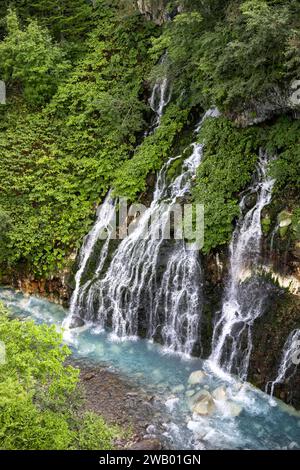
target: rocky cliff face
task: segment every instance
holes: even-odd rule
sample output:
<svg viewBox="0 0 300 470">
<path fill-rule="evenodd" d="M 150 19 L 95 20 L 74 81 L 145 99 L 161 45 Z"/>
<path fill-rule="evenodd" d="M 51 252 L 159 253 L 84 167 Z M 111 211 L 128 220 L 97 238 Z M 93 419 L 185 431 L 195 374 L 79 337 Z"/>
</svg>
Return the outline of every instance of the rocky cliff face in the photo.
<svg viewBox="0 0 300 470">
<path fill-rule="evenodd" d="M 258 286 L 259 291 L 263 290 L 268 292 L 266 306 L 260 318 L 255 321 L 252 328 L 253 345 L 249 367 L 248 381 L 265 392 L 268 383 L 270 393 L 270 385 L 277 377 L 286 341 L 292 331 L 300 328 L 300 271 L 299 254 L 293 244 L 286 246 L 286 239 L 278 237 L 277 242 L 273 242 L 273 246 L 270 250 L 270 239 L 266 236 L 264 242 L 264 249 L 263 258 L 266 264 L 266 271 L 260 278 Z M 225 249 L 221 254 L 204 257 L 204 269 L 206 274 L 205 285 L 205 302 L 202 326 L 203 350 L 203 357 L 208 357 L 211 351 L 211 340 L 214 321 L 222 305 L 222 299 L 228 271 L 228 257 Z M 295 408 L 300 409 L 300 367 L 295 367 L 281 383 L 276 385 L 274 389 L 274 395 Z"/>
<path fill-rule="evenodd" d="M 149 19 L 160 25 L 172 17 L 177 11 L 177 7 L 171 8 L 173 7 L 167 8 L 171 2 L 168 0 L 136 0 L 136 6 L 142 14 L 146 16 Z"/>
<path fill-rule="evenodd" d="M 294 81 L 285 90 L 275 87 L 259 100 L 253 101 L 252 103 L 248 103 L 247 108 L 237 113 L 228 113 L 228 117 L 241 127 L 246 127 L 264 122 L 278 116 L 285 114 L 292 113 L 295 118 L 300 118 L 300 81 Z"/>
</svg>

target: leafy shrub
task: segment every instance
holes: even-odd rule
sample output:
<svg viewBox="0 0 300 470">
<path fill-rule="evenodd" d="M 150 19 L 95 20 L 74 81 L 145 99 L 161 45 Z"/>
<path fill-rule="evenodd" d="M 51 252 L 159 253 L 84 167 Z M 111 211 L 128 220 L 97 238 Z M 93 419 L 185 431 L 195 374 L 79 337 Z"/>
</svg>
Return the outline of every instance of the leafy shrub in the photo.
<svg viewBox="0 0 300 470">
<path fill-rule="evenodd" d="M 78 387 L 78 370 L 64 364 L 66 358 L 70 355 L 70 351 L 62 342 L 62 335 L 56 331 L 54 326 L 37 325 L 32 321 L 22 321 L 9 319 L 7 310 L 0 303 L 0 340 L 4 343 L 6 350 L 6 362 L 0 365 L 0 449 L 12 450 L 97 449 L 108 449 L 113 447 L 113 440 L 121 433 L 117 428 L 107 426 L 102 418 L 90 412 L 82 413 L 79 408 L 83 405 Z"/>
<path fill-rule="evenodd" d="M 251 180 L 257 159 L 257 134 L 255 128 L 244 130 L 235 128 L 232 123 L 224 118 L 210 119 L 206 121 L 200 133 L 200 139 L 205 142 L 204 159 L 199 168 L 193 194 L 195 202 L 204 205 L 205 215 L 204 252 L 208 252 L 217 246 L 227 243 L 232 235 L 234 217 L 239 216 L 239 194 Z"/>
</svg>

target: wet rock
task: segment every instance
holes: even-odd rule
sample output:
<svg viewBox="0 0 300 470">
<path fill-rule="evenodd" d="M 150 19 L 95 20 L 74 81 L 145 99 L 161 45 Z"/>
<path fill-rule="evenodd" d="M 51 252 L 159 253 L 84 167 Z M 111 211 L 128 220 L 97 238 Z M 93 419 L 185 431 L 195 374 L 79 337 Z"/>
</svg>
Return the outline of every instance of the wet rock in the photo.
<svg viewBox="0 0 300 470">
<path fill-rule="evenodd" d="M 97 376 L 93 373 L 88 373 L 86 374 L 82 377 L 83 382 L 84 381 L 88 381 L 91 380 Z"/>
<path fill-rule="evenodd" d="M 193 413 L 200 415 L 211 415 L 215 410 L 215 406 L 213 402 L 213 400 L 205 399 L 203 399 L 195 404 L 192 409 Z"/>
<path fill-rule="evenodd" d="M 255 99 L 248 102 L 244 110 L 239 112 L 238 114 L 232 113 L 226 114 L 232 119 L 233 119 L 238 126 L 245 127 L 264 122 L 276 116 L 291 112 L 295 113 L 298 117 L 299 113 L 299 103 L 294 101 L 293 97 L 297 88 L 297 81 L 285 87 L 285 89 L 277 86 L 274 86 L 269 90 L 267 94 L 259 99 Z"/>
<path fill-rule="evenodd" d="M 197 415 L 208 415 L 212 414 L 215 410 L 215 405 L 212 397 L 208 391 L 204 390 L 199 392 L 192 398 L 192 399 L 190 407 L 191 407 L 191 411 Z"/>
<path fill-rule="evenodd" d="M 80 328 L 81 327 L 85 325 L 85 323 L 83 319 L 77 316 L 76 316 L 72 318 L 70 325 L 70 329 Z"/>
<path fill-rule="evenodd" d="M 162 449 L 162 445 L 160 441 L 157 439 L 145 439 L 135 443 L 128 448 L 131 450 L 160 450 Z"/>
<path fill-rule="evenodd" d="M 146 430 L 147 434 L 152 434 L 152 435 L 156 433 L 157 431 L 157 429 L 155 425 L 151 425 L 147 426 Z"/>
<path fill-rule="evenodd" d="M 195 385 L 201 383 L 205 379 L 206 375 L 203 371 L 199 370 L 191 373 L 188 380 L 188 384 L 193 385 Z"/>
<path fill-rule="evenodd" d="M 228 399 L 225 388 L 223 386 L 219 386 L 221 387 L 216 388 L 212 393 L 213 400 L 214 399 L 218 401 L 224 401 Z"/>
<path fill-rule="evenodd" d="M 185 394 L 187 397 L 192 397 L 196 392 L 194 390 L 190 389 L 191 390 L 187 390 Z"/>
<path fill-rule="evenodd" d="M 169 411 L 172 412 L 175 408 L 177 405 L 179 401 L 179 399 L 174 397 L 172 397 L 168 399 L 165 403 L 166 406 Z"/>
<path fill-rule="evenodd" d="M 296 242 L 294 246 L 293 252 L 292 252 L 295 258 L 298 258 L 296 259 L 300 260 L 300 242 Z"/>
<path fill-rule="evenodd" d="M 198 434 L 202 432 L 203 432 L 203 427 L 202 423 L 195 421 L 189 420 L 187 424 L 187 428 L 194 433 Z"/>
<path fill-rule="evenodd" d="M 247 195 L 246 194 L 244 202 L 245 206 L 246 209 L 249 210 L 256 205 L 257 195 L 255 193 L 251 193 Z"/>
<path fill-rule="evenodd" d="M 196 403 L 196 402 L 200 400 L 204 397 L 211 398 L 211 396 L 210 392 L 205 389 L 201 389 L 203 390 L 195 391 L 195 392 L 191 397 L 189 401 L 192 405 Z"/>
<path fill-rule="evenodd" d="M 175 386 L 172 390 L 172 394 L 173 392 L 174 394 L 183 392 L 185 389 L 186 388 L 182 385 L 177 385 L 179 386 Z"/>
<path fill-rule="evenodd" d="M 242 407 L 239 405 L 233 402 L 228 402 L 227 405 L 227 409 L 228 415 L 232 417 L 236 417 L 240 415 L 242 411 Z"/>
<path fill-rule="evenodd" d="M 161 25 L 166 21 L 167 21 L 170 15 L 167 12 L 167 6 L 168 0 L 137 0 L 137 6 L 140 12 L 145 15 L 147 19 L 154 21 L 156 24 Z M 174 16 L 177 12 L 177 7 L 173 14 Z"/>
</svg>

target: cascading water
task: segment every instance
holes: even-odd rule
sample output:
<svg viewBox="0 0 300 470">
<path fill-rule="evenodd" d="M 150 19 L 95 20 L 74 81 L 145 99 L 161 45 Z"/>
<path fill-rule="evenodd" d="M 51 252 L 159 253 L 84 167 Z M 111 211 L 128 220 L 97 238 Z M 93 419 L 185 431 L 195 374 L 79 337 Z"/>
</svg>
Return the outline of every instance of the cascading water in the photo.
<svg viewBox="0 0 300 470">
<path fill-rule="evenodd" d="M 164 314 L 164 319 L 162 331 L 163 344 L 169 349 L 175 351 L 180 351 L 186 354 L 190 354 L 192 352 L 197 339 L 200 340 L 199 329 L 199 320 L 201 312 L 200 298 L 201 294 L 201 270 L 196 251 L 189 251 L 183 242 L 180 247 L 177 246 L 169 260 L 160 287 L 155 298 L 155 317 L 158 317 L 157 312 L 162 307 Z"/>
<path fill-rule="evenodd" d="M 80 316 L 82 313 L 83 300 L 88 291 L 87 302 L 89 306 L 88 312 L 93 309 L 93 303 L 94 289 L 89 289 L 97 277 L 100 273 L 103 267 L 108 254 L 111 231 L 109 227 L 112 220 L 115 216 L 116 208 L 116 202 L 111 195 L 110 190 L 98 213 L 97 219 L 95 224 L 85 239 L 79 255 L 79 268 L 75 276 L 75 287 L 70 304 L 70 313 L 63 325 L 68 328 L 72 324 L 72 320 L 76 316 Z M 166 91 L 168 88 L 168 80 L 165 78 L 154 85 L 149 102 L 151 109 L 155 112 L 156 116 L 154 125 L 154 129 L 159 126 L 164 108 L 170 99 L 170 94 L 166 98 Z M 82 286 L 82 278 L 84 274 L 90 258 L 101 235 L 105 230 L 107 234 L 106 241 L 102 249 L 96 270 L 92 279 L 90 279 Z M 162 61 L 165 60 L 163 56 Z"/>
<path fill-rule="evenodd" d="M 163 78 L 160 82 L 155 84 L 153 88 L 151 96 L 149 101 L 151 109 L 155 112 L 156 116 L 154 124 L 154 128 L 158 127 L 160 124 L 164 109 L 170 100 L 171 95 L 169 90 L 169 86 L 167 78 Z"/>
<path fill-rule="evenodd" d="M 80 288 L 80 282 L 89 257 L 92 253 L 92 248 L 86 253 L 80 266 L 74 297 L 72 301 L 72 315 L 79 313 L 86 320 L 94 319 L 101 330 L 110 325 L 112 331 L 112 337 L 122 339 L 138 336 L 139 330 L 143 330 L 149 339 L 153 339 L 159 333 L 165 345 L 174 351 L 190 355 L 198 338 L 198 329 L 201 312 L 201 269 L 197 251 L 190 249 L 183 240 L 172 240 L 167 255 L 165 246 L 166 232 L 170 230 L 170 218 L 175 202 L 189 193 L 191 181 L 202 158 L 202 145 L 193 143 L 191 156 L 184 161 L 181 174 L 172 182 L 168 182 L 168 171 L 173 162 L 181 157 L 171 158 L 164 166 L 158 176 L 152 204 L 135 222 L 135 227 L 119 245 L 104 275 L 99 268 L 94 274 L 93 278 Z M 159 123 L 166 101 L 167 82 L 164 80 L 155 85 L 151 100 Z M 165 257 L 165 273 L 161 276 L 161 261 Z M 204 117 L 219 115 L 216 110 L 210 110 Z M 159 96 L 159 104 L 155 105 L 155 96 Z M 102 251 L 99 259 L 103 259 Z M 94 239 L 92 235 L 87 238 Z"/>
<path fill-rule="evenodd" d="M 292 331 L 287 340 L 284 346 L 281 360 L 278 371 L 278 374 L 276 378 L 273 382 L 269 382 L 266 387 L 266 393 L 270 392 L 271 396 L 273 396 L 276 385 L 284 383 L 286 379 L 287 380 L 294 374 L 300 362 L 300 328 Z"/>
<path fill-rule="evenodd" d="M 111 196 L 111 192 L 109 192 L 99 210 L 98 211 L 97 219 L 92 229 L 86 237 L 80 251 L 79 260 L 79 268 L 75 276 L 75 287 L 70 304 L 70 314 L 66 320 L 65 326 L 69 326 L 77 311 L 78 304 L 80 304 L 80 297 L 82 293 L 86 289 L 89 282 L 82 288 L 82 278 L 92 253 L 98 240 L 110 232 L 110 226 L 115 210 L 115 203 Z M 103 264 L 107 255 L 109 238 L 108 236 L 101 253 L 101 256 L 98 263 L 97 272 Z"/>
<path fill-rule="evenodd" d="M 156 130 L 155 129 L 160 126 L 161 119 L 165 108 L 169 102 L 171 98 L 171 94 L 170 85 L 166 76 L 156 81 L 153 88 L 151 96 L 149 100 L 150 107 L 156 115 L 155 120 L 153 124 L 152 129 Z M 166 60 L 167 55 L 165 53 L 160 61 L 162 65 Z"/>
<path fill-rule="evenodd" d="M 162 246 L 165 240 L 165 235 L 168 228 L 172 207 L 178 197 L 184 196 L 190 188 L 190 179 L 200 161 L 202 153 L 202 146 L 194 144 L 194 151 L 185 164 L 185 171 L 170 184 L 166 184 L 166 174 L 173 159 L 169 160 L 160 173 L 158 179 L 153 201 L 137 223 L 135 229 L 120 243 L 104 277 L 100 278 L 93 286 L 90 294 L 94 299 L 94 303 L 98 305 L 97 317 L 99 325 L 104 328 L 105 324 L 110 323 L 115 337 L 124 338 L 137 336 L 139 328 L 139 312 L 145 313 L 147 336 L 152 339 L 161 321 L 165 328 L 165 319 L 159 317 L 158 313 L 161 295 L 156 295 L 159 288 L 158 281 L 158 274 Z M 172 296 L 173 304 L 169 306 L 175 307 L 175 296 L 178 300 L 177 309 L 173 314 L 182 316 L 181 322 L 177 320 L 178 331 L 176 344 L 172 344 L 173 349 L 189 353 L 190 347 L 196 340 L 197 328 L 193 328 L 191 323 L 195 323 L 195 309 L 194 304 L 197 304 L 199 319 L 200 297 L 199 291 L 200 267 L 196 252 L 186 248 L 184 242 L 180 241 L 175 247 L 168 265 L 178 262 L 177 269 L 186 275 L 173 286 Z M 194 311 L 186 313 L 180 311 L 180 298 L 187 299 L 187 310 L 192 302 Z M 188 298 L 190 284 L 197 298 L 197 303 Z M 193 339 L 184 336 L 185 331 L 194 335 Z M 188 269 L 191 275 L 190 280 L 186 279 Z M 181 259 L 184 250 L 186 255 Z M 164 285 L 160 288 L 164 292 Z"/>
<path fill-rule="evenodd" d="M 247 376 L 250 356 L 252 348 L 252 326 L 254 322 L 262 313 L 265 295 L 261 288 L 258 296 L 259 281 L 253 272 L 258 267 L 261 248 L 262 231 L 261 224 L 261 215 L 263 208 L 271 202 L 271 197 L 274 180 L 267 176 L 268 158 L 261 151 L 258 166 L 258 179 L 242 199 L 240 205 L 242 215 L 234 232 L 230 248 L 230 266 L 229 279 L 225 293 L 221 315 L 215 325 L 212 343 L 212 353 L 209 361 L 212 367 L 219 368 L 228 373 L 236 373 L 242 380 L 246 380 Z M 245 213 L 249 193 L 257 195 L 256 205 Z"/>
</svg>

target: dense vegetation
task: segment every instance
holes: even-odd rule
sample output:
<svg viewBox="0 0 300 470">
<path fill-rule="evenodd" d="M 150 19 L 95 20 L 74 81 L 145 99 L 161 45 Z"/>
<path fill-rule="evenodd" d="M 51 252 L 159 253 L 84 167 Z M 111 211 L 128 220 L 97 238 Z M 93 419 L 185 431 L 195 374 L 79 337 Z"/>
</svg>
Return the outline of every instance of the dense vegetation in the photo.
<svg viewBox="0 0 300 470">
<path fill-rule="evenodd" d="M 20 450 L 33 449 L 37 450 L 70 449 L 112 449 L 114 439 L 121 433 L 118 429 L 105 424 L 101 418 L 90 412 L 83 412 L 81 393 L 78 387 L 78 370 L 64 364 L 66 359 L 70 354 L 70 350 L 62 344 L 61 334 L 56 332 L 55 327 L 50 327 L 46 325 L 38 326 L 31 321 L 22 321 L 9 319 L 8 313 L 0 303 L 0 334 L 1 344 L 5 346 L 5 358 L 1 357 L 0 376 L 0 449 L 11 450 Z"/>
<path fill-rule="evenodd" d="M 293 201 L 291 208 L 297 215 L 300 159 L 299 140 L 299 121 L 295 120 L 287 97 L 291 94 L 291 83 L 300 78 L 300 2 L 275 0 L 182 0 L 166 2 L 166 11 L 173 15 L 173 20 L 159 26 L 140 15 L 131 0 L 58 1 L 4 1 L 0 6 L 3 19 L 0 28 L 0 78 L 7 84 L 7 104 L 0 107 L 0 262 L 3 272 L 18 268 L 40 277 L 55 275 L 69 263 L 68 258 L 80 245 L 93 220 L 95 208 L 112 185 L 116 194 L 136 199 L 147 189 L 147 177 L 159 169 L 165 159 L 177 150 L 183 135 L 208 107 L 217 105 L 223 114 L 223 118 L 207 123 L 198 139 L 204 139 L 206 146 L 203 165 L 199 169 L 193 195 L 195 201 L 204 203 L 206 208 L 206 253 L 229 240 L 237 214 L 239 194 L 251 180 L 260 147 L 278 157 L 271 168 L 277 179 L 277 193 L 282 192 Z M 153 118 L 148 102 L 152 82 L 167 75 L 172 89 L 172 97 L 158 130 L 143 137 Z M 184 8 L 176 15 L 172 14 L 177 4 Z M 267 105 L 266 118 L 262 119 L 260 115 Z M 165 61 L 159 60 L 166 51 Z"/>
</svg>

